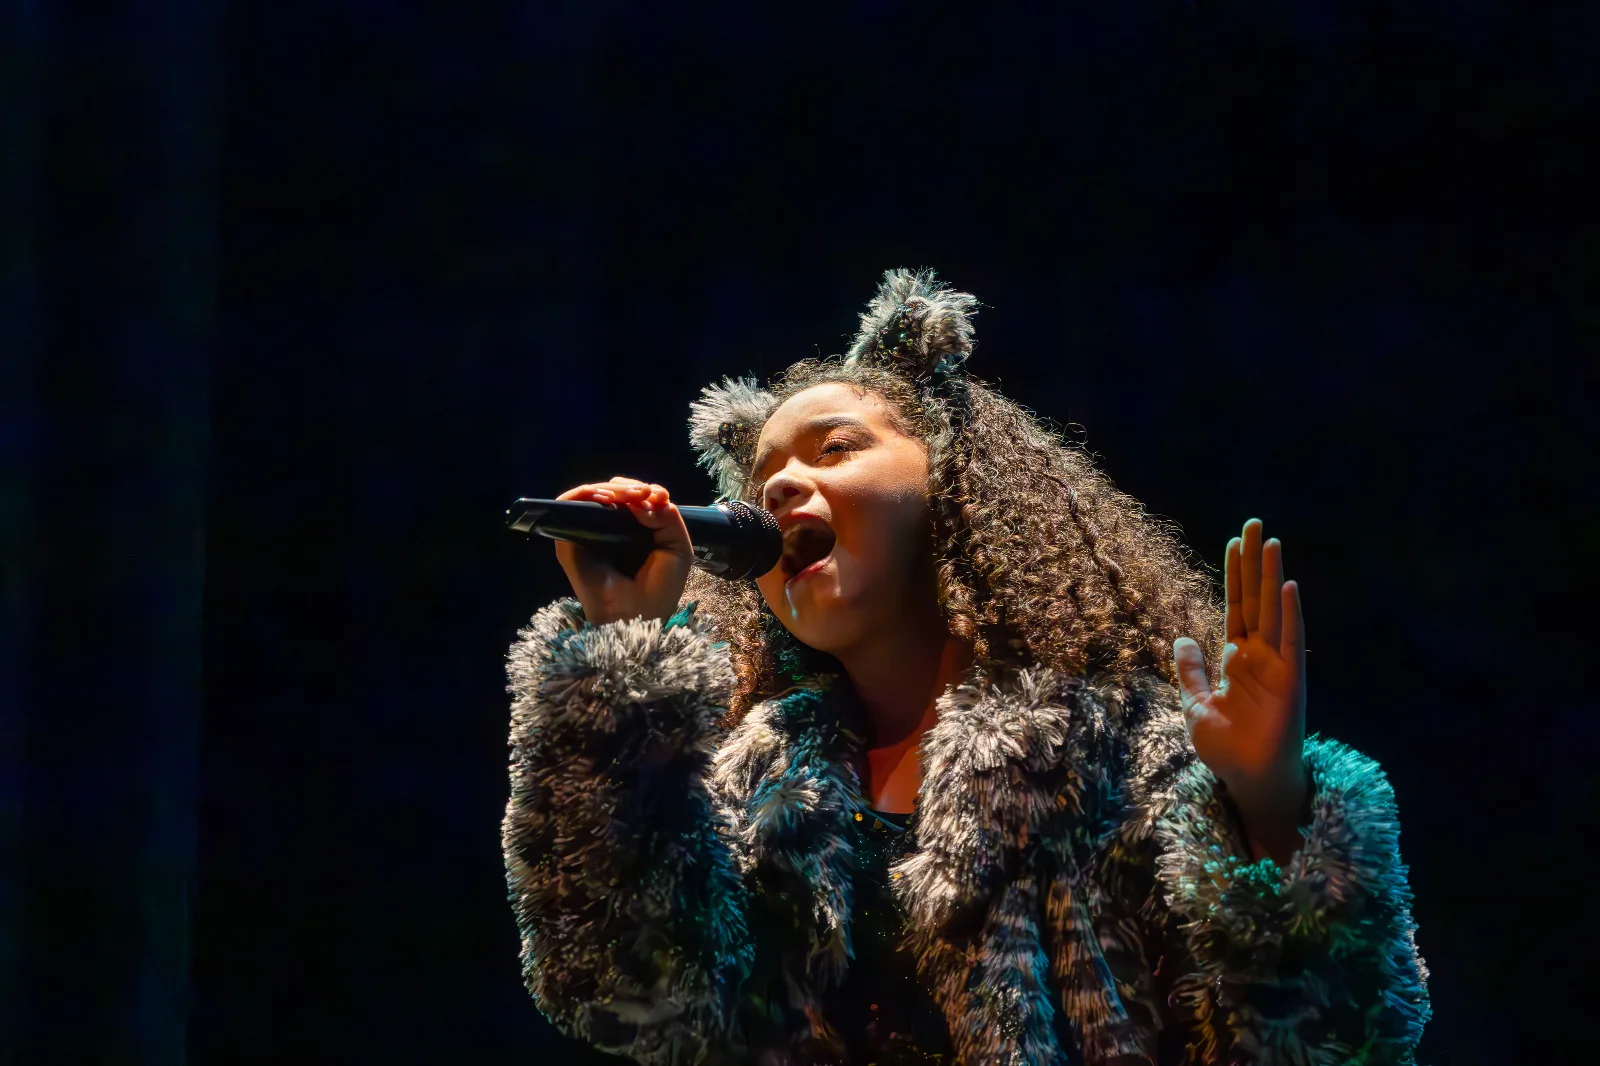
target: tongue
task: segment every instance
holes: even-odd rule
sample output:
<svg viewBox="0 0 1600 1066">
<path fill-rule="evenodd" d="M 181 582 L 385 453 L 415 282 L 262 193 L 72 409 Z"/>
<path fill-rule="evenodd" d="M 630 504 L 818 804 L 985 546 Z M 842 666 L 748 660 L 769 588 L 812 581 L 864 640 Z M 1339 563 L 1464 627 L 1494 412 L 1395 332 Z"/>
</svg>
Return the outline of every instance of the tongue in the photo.
<svg viewBox="0 0 1600 1066">
<path fill-rule="evenodd" d="M 791 574 L 795 574 L 827 556 L 833 550 L 833 536 L 814 531 L 807 530 L 793 534 L 782 556 L 782 562 Z"/>
<path fill-rule="evenodd" d="M 791 576 L 799 573 L 807 567 L 824 558 L 826 554 L 820 555 L 810 552 L 806 553 L 786 555 L 783 560 L 783 564 Z"/>
</svg>

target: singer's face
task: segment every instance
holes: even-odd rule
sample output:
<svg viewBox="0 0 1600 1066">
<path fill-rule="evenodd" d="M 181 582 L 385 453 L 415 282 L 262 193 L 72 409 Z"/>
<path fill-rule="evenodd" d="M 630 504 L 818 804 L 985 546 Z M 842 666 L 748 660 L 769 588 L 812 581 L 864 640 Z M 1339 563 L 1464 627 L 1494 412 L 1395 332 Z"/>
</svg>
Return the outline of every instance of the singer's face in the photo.
<svg viewBox="0 0 1600 1066">
<path fill-rule="evenodd" d="M 784 562 L 756 582 L 769 607 L 794 635 L 809 646 L 837 656 L 881 627 L 903 624 L 908 610 L 922 609 L 934 587 L 928 504 L 929 466 L 925 444 L 897 429 L 888 404 L 873 393 L 862 394 L 848 384 L 826 383 L 800 392 L 781 405 L 764 425 L 757 448 L 754 475 L 764 506 L 777 516 L 785 534 Z"/>
</svg>

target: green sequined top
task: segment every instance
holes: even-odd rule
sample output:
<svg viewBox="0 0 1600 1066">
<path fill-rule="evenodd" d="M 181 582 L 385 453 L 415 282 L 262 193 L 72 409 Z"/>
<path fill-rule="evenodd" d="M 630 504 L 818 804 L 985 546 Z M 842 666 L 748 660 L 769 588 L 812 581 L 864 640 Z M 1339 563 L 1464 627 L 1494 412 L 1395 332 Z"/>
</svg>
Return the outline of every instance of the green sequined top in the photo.
<svg viewBox="0 0 1600 1066">
<path fill-rule="evenodd" d="M 915 832 L 915 813 L 907 815 L 870 811 L 858 816 L 856 847 L 859 856 L 852 930 L 855 955 L 845 979 L 834 995 L 827 1015 L 835 1021 L 849 1051 L 851 1062 L 863 1066 L 905 1066 L 928 1063 L 952 1064 L 954 1057 L 944 1016 L 917 979 L 912 955 L 895 947 L 904 929 L 904 915 L 890 888 L 889 866 L 909 852 Z"/>
</svg>

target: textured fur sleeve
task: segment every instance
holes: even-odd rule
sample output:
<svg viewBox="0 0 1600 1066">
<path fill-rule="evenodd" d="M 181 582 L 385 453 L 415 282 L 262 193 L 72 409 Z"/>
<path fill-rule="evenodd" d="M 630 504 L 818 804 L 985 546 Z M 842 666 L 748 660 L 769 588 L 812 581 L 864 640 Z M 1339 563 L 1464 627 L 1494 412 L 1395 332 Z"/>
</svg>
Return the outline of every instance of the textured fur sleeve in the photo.
<svg viewBox="0 0 1600 1066">
<path fill-rule="evenodd" d="M 705 785 L 718 732 L 715 723 L 726 705 L 733 678 L 726 653 L 687 610 L 666 623 L 638 620 L 588 626 L 570 598 L 539 611 L 508 653 L 508 690 L 512 695 L 510 793 L 502 834 L 509 892 L 521 935 L 523 976 L 540 1009 L 562 1032 L 606 1051 L 649 1063 L 713 1061 L 716 1049 L 732 1042 L 733 1004 L 750 960 L 743 892 L 720 814 Z"/>
<path fill-rule="evenodd" d="M 1146 727 L 1141 760 L 1160 896 L 1185 956 L 1170 976 L 1171 997 L 1204 1062 L 1409 1064 L 1430 1012 L 1426 968 L 1416 948 L 1407 873 L 1398 849 L 1399 826 L 1393 790 L 1378 764 L 1338 742 L 1311 737 L 1305 744 L 1305 759 L 1313 782 L 1312 815 L 1303 846 L 1283 869 L 1270 859 L 1252 862 L 1234 811 L 1213 774 L 1193 755 L 1180 719 L 1169 715 Z"/>
</svg>

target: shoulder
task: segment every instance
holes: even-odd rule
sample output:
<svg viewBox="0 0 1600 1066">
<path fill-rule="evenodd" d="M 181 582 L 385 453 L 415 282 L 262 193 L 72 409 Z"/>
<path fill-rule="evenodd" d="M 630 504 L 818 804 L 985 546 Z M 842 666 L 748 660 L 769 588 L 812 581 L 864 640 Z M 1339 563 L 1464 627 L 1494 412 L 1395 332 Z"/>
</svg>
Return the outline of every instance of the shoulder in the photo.
<svg viewBox="0 0 1600 1066">
<path fill-rule="evenodd" d="M 929 748 L 964 762 L 986 764 L 1021 762 L 1027 769 L 1044 770 L 1065 762 L 1113 758 L 1120 752 L 1130 757 L 1144 753 L 1149 741 L 1169 742 L 1174 722 L 1181 734 L 1182 724 L 1175 687 L 1154 671 L 1129 677 L 1100 674 L 1071 674 L 1044 666 L 1033 666 L 999 676 L 978 676 L 944 695 L 937 724 L 930 732 Z"/>
</svg>

